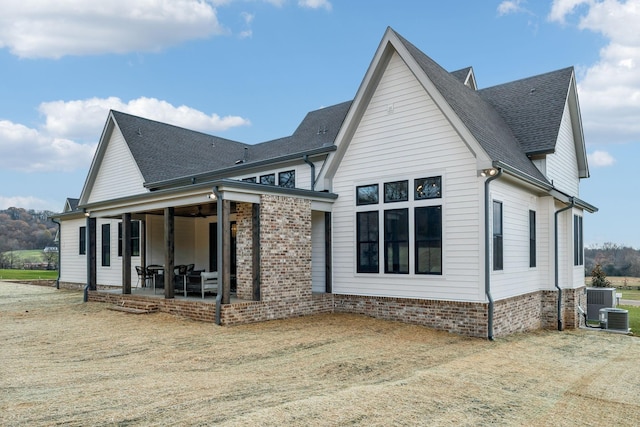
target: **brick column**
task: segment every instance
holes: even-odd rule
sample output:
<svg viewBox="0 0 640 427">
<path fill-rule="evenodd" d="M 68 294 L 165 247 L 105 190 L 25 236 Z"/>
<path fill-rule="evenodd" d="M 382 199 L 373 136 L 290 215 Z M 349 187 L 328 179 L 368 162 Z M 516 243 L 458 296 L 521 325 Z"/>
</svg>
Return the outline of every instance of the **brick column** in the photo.
<svg viewBox="0 0 640 427">
<path fill-rule="evenodd" d="M 282 196 L 261 195 L 260 218 L 261 301 L 271 301 L 306 302 L 311 300 L 312 292 L 311 259 L 311 201 L 302 199 Z M 290 309 L 296 312 L 296 307 L 292 305 Z"/>
<path fill-rule="evenodd" d="M 241 299 L 252 300 L 252 266 L 253 258 L 252 235 L 252 203 L 236 203 L 236 224 L 237 228 L 236 239 L 236 271 L 237 297 Z"/>
</svg>

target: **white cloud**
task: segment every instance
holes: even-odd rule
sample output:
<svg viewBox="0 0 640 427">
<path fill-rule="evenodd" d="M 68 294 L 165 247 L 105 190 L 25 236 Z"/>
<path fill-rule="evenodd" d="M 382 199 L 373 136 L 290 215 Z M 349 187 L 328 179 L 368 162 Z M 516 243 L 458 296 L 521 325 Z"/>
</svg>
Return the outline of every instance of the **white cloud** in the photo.
<svg viewBox="0 0 640 427">
<path fill-rule="evenodd" d="M 206 132 L 219 132 L 233 127 L 250 125 L 248 120 L 238 116 L 229 116 L 221 117 L 215 113 L 210 115 L 184 105 L 176 107 L 165 101 L 144 97 L 125 102 L 116 97 L 83 100 L 46 102 L 40 105 L 39 110 L 46 118 L 39 130 L 5 120 L 0 120 L 0 168 L 25 172 L 71 171 L 87 167 L 90 163 L 99 137 L 106 121 L 108 111 L 112 109 L 195 130 Z"/>
<path fill-rule="evenodd" d="M 142 51 L 153 51 L 191 39 L 208 37 L 227 32 L 218 21 L 215 8 L 207 2 L 200 0 L 113 0 L 98 2 L 84 0 L 48 1 L 3 0 L 0 22 L 0 48 L 8 47 L 13 54 L 26 58 L 57 58 L 67 55 L 80 55 Z"/>
<path fill-rule="evenodd" d="M 83 100 L 46 102 L 39 105 L 39 111 L 46 116 L 44 127 L 47 133 L 67 138 L 82 139 L 92 138 L 97 139 L 103 127 L 109 110 L 115 110 L 163 122 L 190 129 L 209 133 L 222 131 L 235 127 L 249 125 L 250 121 L 239 116 L 229 116 L 221 117 L 216 114 L 208 115 L 198 110 L 183 105 L 177 107 L 165 101 L 152 98 L 142 97 L 126 102 L 116 97 L 94 98 Z"/>
<path fill-rule="evenodd" d="M 503 0 L 498 6 L 497 10 L 499 15 L 501 16 L 509 14 L 522 12 L 526 10 L 521 6 L 522 0 Z"/>
<path fill-rule="evenodd" d="M 24 172 L 39 172 L 58 171 L 67 172 L 89 165 L 95 149 L 95 144 L 80 144 L 67 139 L 51 136 L 38 130 L 4 120 L 0 120 L 0 168 L 7 170 L 14 170 Z"/>
<path fill-rule="evenodd" d="M 327 0 L 299 0 L 297 4 L 301 7 L 313 9 L 318 9 L 323 8 L 327 10 L 327 11 L 331 11 L 332 9 L 332 4 Z"/>
<path fill-rule="evenodd" d="M 551 10 L 548 16 L 549 20 L 561 23 L 565 23 L 565 17 L 573 13 L 575 9 L 582 5 L 589 5 L 594 2 L 591 0 L 554 0 L 552 4 Z"/>
<path fill-rule="evenodd" d="M 608 40 L 608 44 L 600 50 L 600 56 L 597 62 L 586 67 L 579 75 L 579 94 L 584 125 L 587 142 L 599 143 L 640 141 L 640 66 L 640 33 L 637 26 L 640 21 L 640 0 L 628 0 L 624 2 L 613 0 L 554 0 L 548 20 L 565 23 L 569 16 L 578 16 L 578 28 L 602 34 Z"/>
<path fill-rule="evenodd" d="M 588 159 L 589 165 L 593 167 L 603 167 L 612 166 L 615 162 L 615 160 L 608 152 L 604 151 L 597 150 L 587 155 Z"/>
<path fill-rule="evenodd" d="M 106 1 L 80 0 L 50 1 L 22 0 L 2 0 L 2 10 L 0 14 L 0 49 L 7 48 L 12 54 L 24 58 L 58 58 L 71 55 L 95 55 L 111 53 L 122 53 L 155 51 L 193 39 L 201 39 L 223 34 L 231 34 L 230 30 L 218 20 L 217 10 L 240 0 L 110 0 Z M 300 7 L 331 10 L 333 5 L 327 0 L 297 0 Z M 238 31 L 238 38 L 252 37 L 250 25 L 254 15 L 248 14 L 243 18 L 247 27 Z M 288 0 L 261 0 L 275 7 L 282 8 Z"/>
</svg>

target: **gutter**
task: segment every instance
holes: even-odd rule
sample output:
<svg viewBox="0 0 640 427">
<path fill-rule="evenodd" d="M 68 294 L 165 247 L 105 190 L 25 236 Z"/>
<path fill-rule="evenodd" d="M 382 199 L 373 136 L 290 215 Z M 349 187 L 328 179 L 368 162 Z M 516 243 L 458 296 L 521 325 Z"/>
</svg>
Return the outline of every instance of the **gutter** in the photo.
<svg viewBox="0 0 640 427">
<path fill-rule="evenodd" d="M 61 269 L 61 257 L 60 242 L 58 239 L 58 275 L 56 279 L 55 286 L 56 284 L 56 289 L 60 289 L 59 283 L 60 285 Z M 56 223 L 58 227 L 58 235 L 60 238 L 61 232 L 61 225 L 59 221 L 55 218 L 50 218 L 52 222 Z"/>
<path fill-rule="evenodd" d="M 299 159 L 301 155 L 314 156 L 332 152 L 338 150 L 334 144 L 329 146 L 309 150 L 306 152 L 300 152 L 274 158 L 239 164 L 214 171 L 174 178 L 166 180 L 151 182 L 145 182 L 143 187 L 153 190 L 168 188 L 179 186 L 192 184 L 196 182 L 206 182 L 242 173 L 242 171 L 258 168 L 268 165 L 274 165 L 281 163 Z"/>
<path fill-rule="evenodd" d="M 223 230 L 222 217 L 223 215 L 222 198 L 221 194 L 218 189 L 218 186 L 214 186 L 212 190 L 216 197 L 217 221 L 217 255 L 218 283 L 218 290 L 216 298 L 216 307 L 215 322 L 217 325 L 221 325 L 221 311 L 222 295 L 224 288 L 223 284 L 224 276 L 221 274 L 222 270 L 223 255 L 222 253 L 223 247 L 222 243 L 223 239 Z"/>
<path fill-rule="evenodd" d="M 490 251 L 490 226 L 489 215 L 490 195 L 489 190 L 490 182 L 498 178 L 502 175 L 502 168 L 497 169 L 497 174 L 486 179 L 484 183 L 485 210 L 484 214 L 485 228 L 485 293 L 489 302 L 488 309 L 488 338 L 490 341 L 494 341 L 493 332 L 494 302 L 491 293 L 491 258 L 489 257 Z"/>
<path fill-rule="evenodd" d="M 558 291 L 557 312 L 558 331 L 563 331 L 562 316 L 562 290 L 559 284 L 559 262 L 558 245 L 559 247 L 558 238 L 558 220 L 559 214 L 563 212 L 573 208 L 575 205 L 575 201 L 573 197 L 571 197 L 569 205 L 555 212 L 554 219 L 554 246 L 555 252 L 554 256 L 555 260 L 555 266 L 554 270 L 555 276 L 555 287 Z"/>
<path fill-rule="evenodd" d="M 315 165 L 313 162 L 309 161 L 309 157 L 306 153 L 303 157 L 304 162 L 308 164 L 310 166 L 311 170 L 311 188 L 309 188 L 313 191 L 315 190 L 316 178 Z"/>
</svg>

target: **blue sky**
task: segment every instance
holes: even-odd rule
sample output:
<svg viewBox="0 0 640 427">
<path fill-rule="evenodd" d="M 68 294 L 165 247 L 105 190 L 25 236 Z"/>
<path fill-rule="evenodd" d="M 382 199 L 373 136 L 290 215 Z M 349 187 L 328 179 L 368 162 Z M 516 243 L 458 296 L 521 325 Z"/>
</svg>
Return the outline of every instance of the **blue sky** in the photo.
<svg viewBox="0 0 640 427">
<path fill-rule="evenodd" d="M 612 242 L 640 248 L 640 194 L 634 181 L 640 152 L 640 0 L 475 1 L 371 0 L 364 2 L 340 0 L 116 0 L 98 3 L 92 0 L 69 0 L 65 2 L 3 0 L 0 22 L 0 183 L 0 208 L 15 207 L 61 211 L 66 197 L 79 197 L 97 143 L 110 108 L 253 144 L 291 134 L 306 112 L 353 98 L 387 26 L 392 27 L 449 71 L 473 65 L 479 87 L 486 87 L 570 66 L 575 66 L 591 176 L 582 182 L 580 197 L 601 210 L 585 219 L 585 244 L 590 245 Z"/>
</svg>

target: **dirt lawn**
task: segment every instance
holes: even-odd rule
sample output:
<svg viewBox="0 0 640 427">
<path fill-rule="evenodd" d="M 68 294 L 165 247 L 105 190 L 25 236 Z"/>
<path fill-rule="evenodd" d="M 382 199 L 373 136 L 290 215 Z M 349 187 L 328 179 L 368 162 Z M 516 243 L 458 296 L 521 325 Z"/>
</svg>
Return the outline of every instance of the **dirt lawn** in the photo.
<svg viewBox="0 0 640 427">
<path fill-rule="evenodd" d="M 594 331 L 540 332 L 516 335 L 491 342 L 432 331 L 426 328 L 353 315 L 323 315 L 232 327 L 190 321 L 163 314 L 136 315 L 108 310 L 105 304 L 82 302 L 82 293 L 37 286 L 0 282 L 0 426 L 200 425 L 250 426 L 317 425 L 492 425 L 561 426 L 637 425 L 640 421 L 640 338 Z"/>
</svg>

